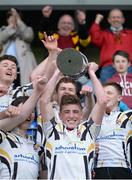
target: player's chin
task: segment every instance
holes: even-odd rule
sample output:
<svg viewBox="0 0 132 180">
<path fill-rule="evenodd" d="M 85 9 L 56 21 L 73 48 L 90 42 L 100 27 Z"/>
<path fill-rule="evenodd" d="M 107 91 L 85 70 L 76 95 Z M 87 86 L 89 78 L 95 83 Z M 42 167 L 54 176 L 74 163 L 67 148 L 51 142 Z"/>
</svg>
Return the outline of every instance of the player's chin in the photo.
<svg viewBox="0 0 132 180">
<path fill-rule="evenodd" d="M 69 123 L 68 124 L 67 126 L 69 130 L 70 128 L 71 130 L 75 128 L 77 125 L 76 123 L 71 123 L 73 124 Z"/>
</svg>

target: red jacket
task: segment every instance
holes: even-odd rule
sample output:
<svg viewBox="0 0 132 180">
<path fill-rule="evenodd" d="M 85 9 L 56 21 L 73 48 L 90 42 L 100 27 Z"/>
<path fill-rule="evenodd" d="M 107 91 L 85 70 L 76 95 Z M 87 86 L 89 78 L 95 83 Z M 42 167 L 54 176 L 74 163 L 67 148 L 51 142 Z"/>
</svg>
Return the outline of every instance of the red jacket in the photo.
<svg viewBox="0 0 132 180">
<path fill-rule="evenodd" d="M 122 76 L 118 74 L 114 74 L 116 75 L 113 75 L 113 77 L 109 79 L 109 82 L 116 82 L 120 84 L 123 89 L 123 95 L 122 93 L 123 97 L 123 102 L 125 102 L 131 110 L 132 108 L 132 74 L 129 74 Z"/>
<path fill-rule="evenodd" d="M 100 65 L 101 67 L 111 65 L 112 63 L 112 56 L 115 52 L 115 51 L 120 50 L 127 51 L 125 52 L 129 53 L 131 62 L 132 62 L 132 30 L 125 30 L 125 29 L 121 31 L 119 35 L 112 33 L 112 31 L 108 30 L 101 30 L 100 25 L 93 23 L 93 24 L 90 29 L 91 41 L 100 48 Z"/>
</svg>

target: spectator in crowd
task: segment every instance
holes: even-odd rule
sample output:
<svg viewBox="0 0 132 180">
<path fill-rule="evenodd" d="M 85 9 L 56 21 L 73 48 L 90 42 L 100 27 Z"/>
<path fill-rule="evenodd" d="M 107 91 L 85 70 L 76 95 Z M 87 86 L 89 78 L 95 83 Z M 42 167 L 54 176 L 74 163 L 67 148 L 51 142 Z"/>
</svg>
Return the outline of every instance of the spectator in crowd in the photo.
<svg viewBox="0 0 132 180">
<path fill-rule="evenodd" d="M 18 115 L 12 119 L 5 119 L 2 121 L 0 121 L 0 137 L 1 135 L 0 146 L 1 150 L 0 157 L 1 161 L 0 170 L 0 175 L 1 179 L 36 179 L 39 177 L 40 157 L 42 154 L 43 150 L 43 146 L 39 144 L 34 144 L 34 142 L 29 139 L 27 139 L 27 132 L 26 132 L 28 127 L 34 118 L 34 109 L 37 102 L 45 86 L 45 79 L 42 77 L 38 77 L 35 87 L 30 97 L 24 96 L 20 96 L 13 101 L 11 105 L 19 107 L 18 108 Z M 4 132 L 3 129 L 6 131 L 11 128 L 15 128 L 10 132 Z M 45 177 L 41 177 L 39 178 L 43 178 Z M 3 122 L 4 124 L 1 123 Z"/>
<path fill-rule="evenodd" d="M 128 30 L 123 27 L 124 21 L 125 23 L 125 17 L 124 19 L 123 12 L 119 9 L 112 9 L 109 13 L 108 20 L 109 25 L 110 23 L 110 28 L 105 30 L 102 30 L 100 26 L 100 24 L 103 18 L 103 15 L 99 14 L 96 15 L 95 21 L 91 27 L 90 29 L 91 41 L 100 48 L 100 66 L 101 70 L 100 74 L 100 78 L 102 82 L 106 82 L 109 77 L 110 79 L 115 72 L 115 70 L 112 66 L 112 55 L 118 50 L 122 50 L 127 52 L 130 56 L 130 61 L 132 64 L 132 48 L 131 44 L 132 40 L 132 30 Z M 128 72 L 132 73 L 132 65 L 128 68 Z"/>
<path fill-rule="evenodd" d="M 96 137 L 100 128 L 100 126 L 105 109 L 106 103 L 106 99 L 101 85 L 95 74 L 96 67 L 91 64 L 89 67 L 89 74 L 92 81 L 94 85 L 96 97 L 97 97 L 97 102 L 94 107 L 90 115 L 89 120 L 82 123 L 82 108 L 79 98 L 74 94 L 66 94 L 62 96 L 60 103 L 60 116 L 58 117 L 60 121 L 55 122 L 55 119 L 45 124 L 46 143 L 45 146 L 45 155 L 46 163 L 48 170 L 48 179 L 66 179 L 64 178 L 71 179 L 90 179 L 90 164 L 92 160 L 92 155 L 94 148 L 94 140 Z M 43 112 L 43 105 L 41 109 Z"/>
<path fill-rule="evenodd" d="M 0 43 L 2 46 L 2 50 L 0 54 L 1 56 L 6 54 L 15 56 L 17 59 L 17 65 L 19 70 L 20 68 L 20 84 L 18 85 L 23 85 L 30 82 L 30 75 L 33 70 L 36 66 L 36 63 L 34 55 L 30 47 L 30 45 L 34 37 L 34 34 L 33 29 L 25 24 L 20 15 L 14 8 L 11 8 L 7 13 L 7 26 L 2 26 L 0 29 Z"/>
<path fill-rule="evenodd" d="M 43 39 L 43 32 L 46 32 L 48 36 L 50 35 L 54 35 L 52 34 L 55 33 L 57 29 L 56 25 L 57 26 L 56 20 L 57 22 L 55 15 L 53 13 L 53 7 L 50 5 L 45 5 L 44 7 L 43 5 L 42 12 L 42 17 L 39 24 L 38 31 L 38 35 L 39 39 Z"/>
<path fill-rule="evenodd" d="M 128 69 L 131 63 L 130 64 L 129 54 L 123 51 L 119 51 L 121 50 L 118 51 L 117 50 L 113 56 L 113 67 L 115 68 L 116 72 L 116 74 L 115 74 L 107 81 L 112 82 L 116 82 L 120 84 L 123 90 L 122 99 L 123 102 L 127 104 L 130 109 L 132 109 L 132 73 L 128 73 Z"/>
<path fill-rule="evenodd" d="M 132 173 L 130 168 L 130 164 L 128 160 L 128 146 L 130 142 L 132 135 L 131 130 L 132 132 L 132 110 L 121 112 L 118 107 L 118 104 L 122 98 L 122 89 L 120 85 L 114 82 L 110 82 L 105 84 L 104 85 L 104 90 L 107 97 L 108 101 L 106 108 L 106 112 L 103 119 L 101 127 L 101 129 L 97 138 L 96 137 L 96 142 L 99 148 L 96 152 L 96 154 L 94 164 L 95 170 L 94 175 L 95 175 L 94 179 L 132 179 Z"/>
<path fill-rule="evenodd" d="M 75 31 L 75 26 L 74 19 L 69 14 L 65 14 L 60 17 L 58 21 L 58 26 L 57 24 L 58 32 L 56 33 L 54 33 L 54 37 L 57 38 L 58 43 L 58 47 L 62 49 L 67 48 L 74 48 L 78 50 L 80 45 L 84 47 L 86 47 L 90 42 L 90 38 L 88 34 L 86 23 L 86 15 L 84 11 L 78 10 L 77 16 L 78 24 L 79 24 L 78 28 L 78 32 Z M 44 39 L 44 33 L 42 33 L 41 36 L 41 40 Z"/>
<path fill-rule="evenodd" d="M 53 6 L 49 5 L 46 5 L 42 7 L 42 18 L 41 18 L 39 23 L 38 24 L 38 30 L 37 28 L 38 36 L 38 44 L 40 48 L 41 50 L 42 48 L 43 57 L 47 57 L 48 55 L 47 49 L 45 48 L 43 48 L 43 46 L 41 42 L 39 41 L 44 39 L 44 32 L 46 32 L 48 36 L 50 36 L 54 34 L 57 30 L 57 25 L 58 17 L 54 11 L 53 10 Z"/>
</svg>

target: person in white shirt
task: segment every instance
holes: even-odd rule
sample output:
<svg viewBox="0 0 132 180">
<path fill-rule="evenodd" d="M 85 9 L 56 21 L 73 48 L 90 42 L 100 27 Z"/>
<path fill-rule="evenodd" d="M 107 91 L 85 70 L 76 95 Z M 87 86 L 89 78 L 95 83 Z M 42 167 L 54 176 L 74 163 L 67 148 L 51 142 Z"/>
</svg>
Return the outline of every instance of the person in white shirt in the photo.
<svg viewBox="0 0 132 180">
<path fill-rule="evenodd" d="M 132 110 L 128 110 L 123 112 L 120 111 L 118 105 L 120 101 L 122 98 L 122 89 L 120 85 L 114 82 L 110 82 L 105 84 L 104 85 L 104 90 L 107 97 L 108 101 L 102 123 L 100 132 L 97 138 L 96 137 L 96 142 L 99 148 L 96 154 L 96 156 L 94 164 L 95 174 L 94 172 L 95 177 L 93 178 L 98 179 L 132 179 L 132 173 L 130 168 L 130 164 L 128 158 L 128 146 L 130 142 L 132 135 Z"/>
<path fill-rule="evenodd" d="M 42 77 L 38 77 L 35 88 L 34 89 L 30 97 L 24 96 L 20 96 L 15 99 L 12 103 L 12 106 L 16 106 L 19 108 L 14 110 L 18 111 L 18 114 L 16 117 L 8 119 L 4 119 L 0 125 L 0 178 L 3 179 L 37 179 L 39 176 L 40 156 L 42 155 L 43 149 L 43 145 L 41 144 L 35 144 L 34 141 L 30 140 L 27 135 L 27 130 L 30 124 L 34 118 L 34 109 L 37 102 L 45 86 L 46 80 L 46 79 Z M 12 128 L 13 130 L 9 132 L 8 129 Z"/>
<path fill-rule="evenodd" d="M 94 150 L 94 141 L 98 134 L 105 109 L 107 102 L 102 86 L 96 76 L 95 72 L 98 66 L 94 63 L 88 64 L 88 70 L 89 74 L 94 86 L 97 99 L 97 102 L 94 107 L 87 121 L 82 121 L 82 117 L 83 115 L 82 110 L 82 106 L 79 98 L 74 94 L 64 94 L 61 98 L 59 106 L 60 106 L 60 110 L 59 115 L 60 121 L 57 121 L 54 119 L 51 121 L 44 123 L 44 132 L 46 137 L 45 142 L 45 161 L 48 171 L 48 179 L 86 179 L 91 178 L 91 167 Z M 40 110 L 43 111 L 43 105 Z"/>
</svg>

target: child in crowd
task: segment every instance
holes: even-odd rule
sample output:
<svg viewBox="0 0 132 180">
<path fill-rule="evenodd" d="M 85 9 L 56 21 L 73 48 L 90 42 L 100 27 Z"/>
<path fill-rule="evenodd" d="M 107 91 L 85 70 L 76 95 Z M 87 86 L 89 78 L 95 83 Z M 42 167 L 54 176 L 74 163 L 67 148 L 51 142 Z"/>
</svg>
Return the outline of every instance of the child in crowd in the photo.
<svg viewBox="0 0 132 180">
<path fill-rule="evenodd" d="M 108 80 L 110 82 L 116 82 L 120 84 L 123 89 L 122 98 L 123 98 L 120 104 L 121 111 L 122 110 L 126 110 L 126 109 L 130 108 L 131 110 L 132 106 L 132 74 L 130 73 L 128 73 L 128 68 L 130 65 L 129 54 L 127 52 L 119 50 L 120 51 L 116 51 L 113 56 L 113 67 L 115 68 L 117 73 L 112 76 L 113 77 Z M 125 103 L 128 107 L 128 108 L 125 105 Z"/>
</svg>

